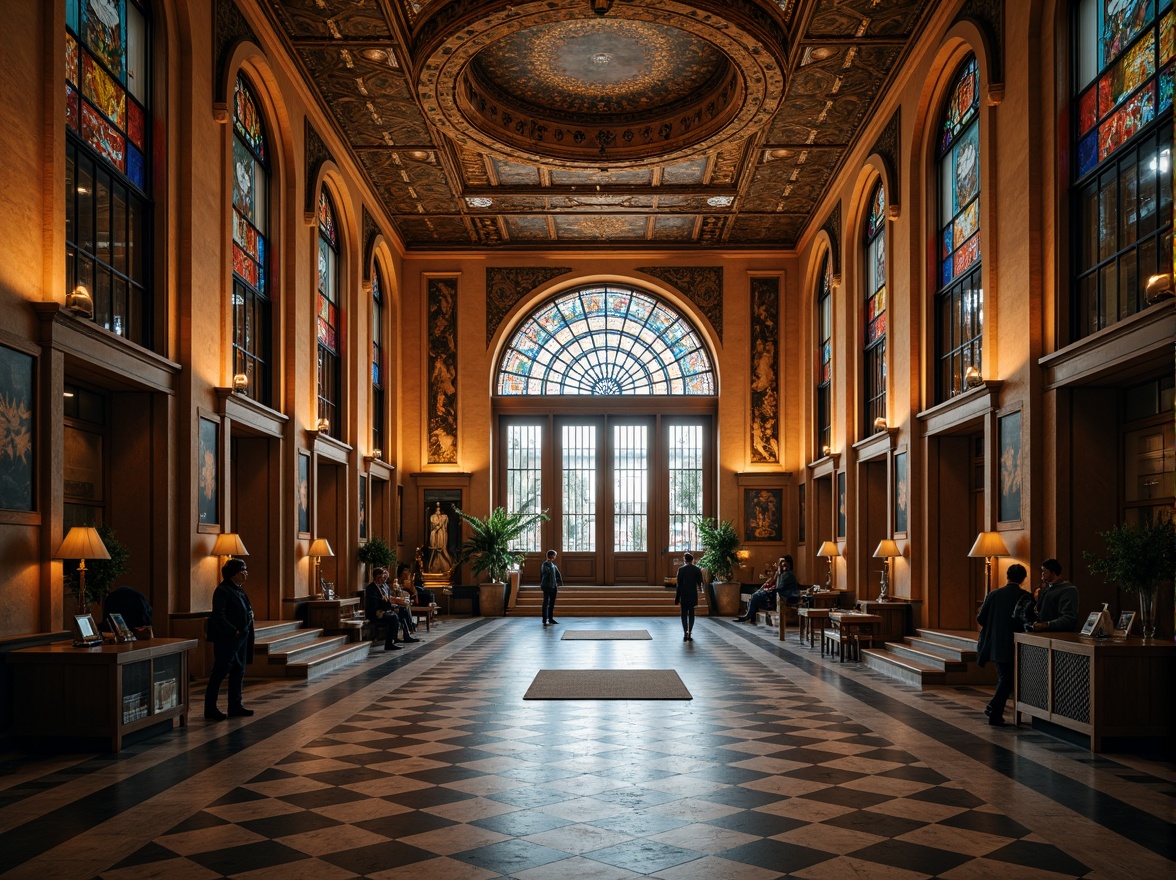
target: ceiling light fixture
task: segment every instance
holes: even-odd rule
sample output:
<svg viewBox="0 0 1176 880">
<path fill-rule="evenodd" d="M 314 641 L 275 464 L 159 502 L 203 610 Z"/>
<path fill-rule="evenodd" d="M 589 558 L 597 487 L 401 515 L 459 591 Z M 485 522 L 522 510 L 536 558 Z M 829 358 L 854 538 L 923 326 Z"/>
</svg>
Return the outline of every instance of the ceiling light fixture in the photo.
<svg viewBox="0 0 1176 880">
<path fill-rule="evenodd" d="M 713 207 L 729 207 L 733 201 L 733 197 L 729 196 L 712 196 L 707 199 L 708 206 Z"/>
</svg>

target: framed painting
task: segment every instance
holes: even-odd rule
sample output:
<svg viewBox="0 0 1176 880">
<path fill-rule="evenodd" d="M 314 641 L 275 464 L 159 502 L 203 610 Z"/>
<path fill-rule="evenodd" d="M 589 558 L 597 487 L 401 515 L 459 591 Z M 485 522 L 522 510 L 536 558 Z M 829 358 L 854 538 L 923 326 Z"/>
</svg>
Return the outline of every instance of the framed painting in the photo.
<svg viewBox="0 0 1176 880">
<path fill-rule="evenodd" d="M 998 419 L 999 465 L 999 512 L 998 521 L 1003 522 L 1013 522 L 1021 520 L 1022 514 L 1021 421 L 1021 411 L 1016 411 Z"/>
<path fill-rule="evenodd" d="M 837 537 L 842 538 L 846 537 L 847 524 L 846 472 L 842 471 L 837 474 Z"/>
<path fill-rule="evenodd" d="M 397 502 L 397 542 L 403 542 L 404 538 L 403 532 L 404 512 L 403 487 L 398 484 L 396 488 Z"/>
<path fill-rule="evenodd" d="M 360 540 L 367 540 L 368 534 L 366 516 L 368 480 L 365 475 L 361 475 L 359 479 L 359 520 L 358 527 Z"/>
<path fill-rule="evenodd" d="M 220 426 L 218 422 L 201 416 L 199 420 L 198 435 L 198 522 L 200 526 L 219 525 L 219 478 L 220 474 L 219 433 Z"/>
<path fill-rule="evenodd" d="M 298 531 L 301 536 L 310 537 L 310 509 L 309 504 L 310 482 L 310 454 L 299 451 L 297 467 L 297 501 Z"/>
<path fill-rule="evenodd" d="M 0 508 L 17 511 L 34 511 L 35 442 L 34 438 L 34 359 L 31 355 L 0 345 Z"/>
<path fill-rule="evenodd" d="M 906 534 L 908 530 L 909 483 L 908 478 L 908 459 L 906 451 L 895 454 L 894 459 L 894 505 L 893 518 L 895 534 Z"/>
<path fill-rule="evenodd" d="M 773 488 L 756 487 L 743 489 L 743 542 L 773 542 L 778 543 L 783 541 L 783 510 L 784 492 L 783 488 Z"/>
<path fill-rule="evenodd" d="M 798 504 L 798 544 L 804 544 L 806 540 L 806 484 L 801 483 L 797 486 Z"/>
</svg>

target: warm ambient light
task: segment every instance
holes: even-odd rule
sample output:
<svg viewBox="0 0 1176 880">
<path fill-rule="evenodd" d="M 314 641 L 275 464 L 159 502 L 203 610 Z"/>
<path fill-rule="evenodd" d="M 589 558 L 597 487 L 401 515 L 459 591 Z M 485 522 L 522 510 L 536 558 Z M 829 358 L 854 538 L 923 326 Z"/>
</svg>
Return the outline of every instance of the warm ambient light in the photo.
<svg viewBox="0 0 1176 880">
<path fill-rule="evenodd" d="M 836 544 L 832 541 L 824 541 L 818 551 L 817 555 L 828 559 L 828 573 L 826 585 L 826 590 L 832 590 L 832 574 L 833 558 L 840 556 L 839 550 Z"/>
<path fill-rule="evenodd" d="M 217 536 L 210 554 L 211 555 L 220 557 L 220 564 L 222 567 L 229 557 L 240 556 L 249 556 L 248 552 L 239 535 L 235 533 L 223 533 Z"/>
<path fill-rule="evenodd" d="M 983 384 L 983 379 L 979 368 L 974 364 L 969 366 L 965 372 L 964 379 L 966 387 L 973 388 Z"/>
<path fill-rule="evenodd" d="M 382 458 L 382 450 L 377 448 L 378 449 L 372 449 L 370 453 L 364 456 L 364 459 L 369 462 L 379 460 Z"/>
<path fill-rule="evenodd" d="M 91 295 L 87 288 L 83 284 L 78 284 L 73 291 L 66 295 L 66 306 L 70 311 L 88 318 L 93 318 L 94 314 L 94 307 Z"/>
<path fill-rule="evenodd" d="M 242 392 L 246 390 L 248 386 L 248 376 L 244 373 L 235 373 L 232 380 L 232 385 L 234 392 Z"/>
<path fill-rule="evenodd" d="M 887 419 L 883 416 L 878 416 L 875 420 L 873 424 L 875 431 L 883 431 L 888 429 Z"/>
<path fill-rule="evenodd" d="M 1172 273 L 1151 275 L 1146 284 L 1146 303 L 1153 304 L 1174 295 L 1173 284 L 1173 277 Z"/>
<path fill-rule="evenodd" d="M 1009 550 L 998 532 L 981 532 L 978 536 L 967 556 L 974 558 L 984 557 L 985 561 L 985 583 L 986 593 L 991 590 L 991 571 L 993 558 L 1009 556 Z"/>
<path fill-rule="evenodd" d="M 63 559 L 78 559 L 78 599 L 77 614 L 85 614 L 89 611 L 85 588 L 85 560 L 90 559 L 110 559 L 110 555 L 95 527 L 75 526 L 70 529 L 59 548 L 55 558 Z"/>
<path fill-rule="evenodd" d="M 324 418 L 321 418 L 317 420 L 316 429 L 319 433 L 328 433 L 330 429 L 330 423 L 328 419 Z"/>
<path fill-rule="evenodd" d="M 827 456 L 831 455 L 832 451 L 830 445 L 823 445 L 821 451 L 823 456 Z"/>
<path fill-rule="evenodd" d="M 891 563 L 891 559 L 902 555 L 896 543 L 890 539 L 883 539 L 879 544 L 873 555 L 876 558 L 885 558 L 886 566 L 881 572 L 879 597 L 877 601 L 883 602 L 889 599 L 889 571 Z"/>
<path fill-rule="evenodd" d="M 320 562 L 321 557 L 334 557 L 335 554 L 326 538 L 318 538 L 313 541 L 308 550 L 308 555 L 314 559 L 314 578 L 312 582 L 315 586 L 316 590 L 321 589 L 321 581 L 319 576 Z"/>
</svg>

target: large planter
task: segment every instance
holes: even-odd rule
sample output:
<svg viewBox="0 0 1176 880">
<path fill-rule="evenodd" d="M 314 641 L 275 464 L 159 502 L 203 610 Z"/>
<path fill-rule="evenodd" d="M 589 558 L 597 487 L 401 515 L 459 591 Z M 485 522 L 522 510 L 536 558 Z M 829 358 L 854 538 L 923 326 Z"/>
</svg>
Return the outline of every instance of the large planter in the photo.
<svg viewBox="0 0 1176 880">
<path fill-rule="evenodd" d="M 481 615 L 489 617 L 505 616 L 506 584 L 490 582 L 479 585 L 479 605 Z"/>
<path fill-rule="evenodd" d="M 738 615 L 741 611 L 741 584 L 737 582 L 724 582 L 712 584 L 716 605 L 715 611 L 722 616 Z"/>
</svg>

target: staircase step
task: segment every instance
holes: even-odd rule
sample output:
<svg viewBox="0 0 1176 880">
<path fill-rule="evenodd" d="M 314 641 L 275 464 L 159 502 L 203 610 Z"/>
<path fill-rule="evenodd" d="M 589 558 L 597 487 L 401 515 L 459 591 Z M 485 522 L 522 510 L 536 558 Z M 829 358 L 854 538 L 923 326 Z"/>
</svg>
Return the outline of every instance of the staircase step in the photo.
<svg viewBox="0 0 1176 880">
<path fill-rule="evenodd" d="M 305 626 L 304 622 L 296 620 L 266 621 L 255 620 L 254 625 L 256 639 L 268 639 L 300 630 Z"/>
<path fill-rule="evenodd" d="M 274 636 L 266 636 L 258 637 L 255 641 L 255 652 L 270 655 L 278 654 L 293 650 L 306 643 L 314 641 L 321 636 L 324 631 L 320 628 L 314 629 L 302 629 L 284 632 Z"/>
<path fill-rule="evenodd" d="M 966 670 L 967 664 L 962 661 L 956 661 L 931 653 L 919 649 L 904 642 L 886 643 L 885 648 L 897 657 L 917 663 L 924 667 L 931 668 L 943 673 L 952 672 L 961 672 Z"/>
<path fill-rule="evenodd" d="M 288 666 L 309 660 L 320 655 L 332 652 L 341 646 L 349 643 L 346 635 L 321 637 L 294 647 L 290 650 L 276 654 L 270 653 L 269 658 L 270 663 Z"/>
<path fill-rule="evenodd" d="M 977 648 L 978 633 L 973 631 L 953 630 L 944 630 L 924 628 L 918 628 L 917 633 L 919 637 L 945 645 L 957 646 L 964 650 L 976 652 Z"/>
<path fill-rule="evenodd" d="M 371 644 L 367 642 L 361 643 L 345 643 L 341 646 L 306 659 L 288 664 L 284 667 L 287 678 L 312 680 L 358 660 L 370 656 Z"/>
<path fill-rule="evenodd" d="M 977 654 L 976 650 L 969 650 L 956 645 L 951 645 L 929 639 L 917 637 L 906 637 L 903 641 L 908 645 L 922 652 L 956 662 L 972 662 L 976 660 Z"/>
<path fill-rule="evenodd" d="M 947 675 L 944 670 L 935 668 L 911 659 L 901 657 L 889 650 L 868 648 L 861 650 L 862 660 L 866 666 L 890 677 L 919 687 L 947 683 Z"/>
</svg>

